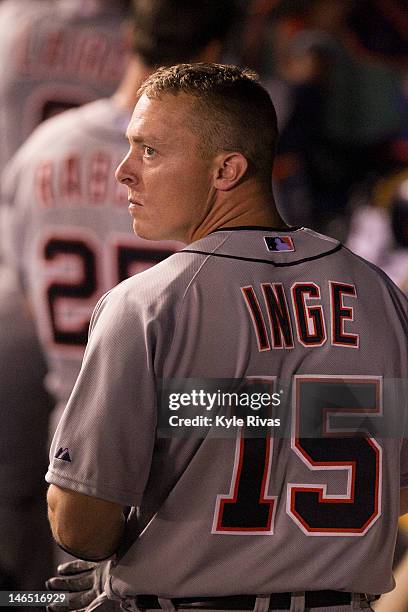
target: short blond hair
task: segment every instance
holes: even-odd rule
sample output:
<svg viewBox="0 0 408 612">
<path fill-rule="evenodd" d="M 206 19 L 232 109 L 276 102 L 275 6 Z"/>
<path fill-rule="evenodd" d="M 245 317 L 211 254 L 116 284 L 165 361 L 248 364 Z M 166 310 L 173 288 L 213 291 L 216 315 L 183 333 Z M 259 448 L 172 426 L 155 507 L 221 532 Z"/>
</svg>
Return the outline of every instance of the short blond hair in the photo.
<svg viewBox="0 0 408 612">
<path fill-rule="evenodd" d="M 261 180 L 270 182 L 278 134 L 276 112 L 269 94 L 260 84 L 257 75 L 253 71 L 230 65 L 197 63 L 198 64 L 180 64 L 173 66 L 160 68 L 143 83 L 138 92 L 140 96 L 144 94 L 151 99 L 159 99 L 164 95 L 173 95 L 186 94 L 192 101 L 192 111 L 188 124 L 192 130 L 200 136 L 200 148 L 203 155 L 211 155 L 219 151 L 238 151 L 246 157 L 251 171 Z"/>
</svg>

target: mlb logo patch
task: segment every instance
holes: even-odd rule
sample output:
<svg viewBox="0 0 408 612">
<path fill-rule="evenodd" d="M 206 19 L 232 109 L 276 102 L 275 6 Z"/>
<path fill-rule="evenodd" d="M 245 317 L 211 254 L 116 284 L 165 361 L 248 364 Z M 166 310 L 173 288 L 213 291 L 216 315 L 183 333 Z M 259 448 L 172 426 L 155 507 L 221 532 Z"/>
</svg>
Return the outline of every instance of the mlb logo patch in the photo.
<svg viewBox="0 0 408 612">
<path fill-rule="evenodd" d="M 269 251 L 272 252 L 294 252 L 295 249 L 292 238 L 289 236 L 265 236 L 264 240 Z"/>
</svg>

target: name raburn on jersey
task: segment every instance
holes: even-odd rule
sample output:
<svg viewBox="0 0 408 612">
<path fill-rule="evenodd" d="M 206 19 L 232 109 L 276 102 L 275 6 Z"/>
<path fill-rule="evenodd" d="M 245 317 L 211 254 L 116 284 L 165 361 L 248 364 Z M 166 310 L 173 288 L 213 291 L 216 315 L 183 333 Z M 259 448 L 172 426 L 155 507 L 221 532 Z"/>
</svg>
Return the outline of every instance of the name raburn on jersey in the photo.
<svg viewBox="0 0 408 612">
<path fill-rule="evenodd" d="M 339 281 L 328 281 L 329 308 L 328 313 L 330 323 L 326 328 L 326 320 L 322 298 L 322 287 L 314 281 L 295 282 L 286 293 L 283 283 L 262 283 L 256 291 L 252 285 L 241 287 L 241 293 L 250 316 L 260 352 L 276 349 L 294 349 L 294 337 L 302 345 L 306 347 L 320 347 L 326 343 L 328 339 L 327 327 L 330 331 L 330 341 L 332 345 L 353 348 L 359 348 L 359 334 L 349 327 L 354 321 L 354 307 L 350 301 L 357 298 L 356 287 L 352 284 Z M 260 306 L 264 303 L 264 310 Z M 266 310 L 267 316 L 263 315 Z"/>
<path fill-rule="evenodd" d="M 34 181 L 36 201 L 41 209 L 63 208 L 67 206 L 71 208 L 88 206 L 116 206 L 123 208 L 127 201 L 127 191 L 124 186 L 112 180 L 116 168 L 121 160 L 120 156 L 114 159 L 107 151 L 96 150 L 84 157 L 72 153 L 61 159 L 44 159 L 37 165 L 34 175 Z"/>
</svg>

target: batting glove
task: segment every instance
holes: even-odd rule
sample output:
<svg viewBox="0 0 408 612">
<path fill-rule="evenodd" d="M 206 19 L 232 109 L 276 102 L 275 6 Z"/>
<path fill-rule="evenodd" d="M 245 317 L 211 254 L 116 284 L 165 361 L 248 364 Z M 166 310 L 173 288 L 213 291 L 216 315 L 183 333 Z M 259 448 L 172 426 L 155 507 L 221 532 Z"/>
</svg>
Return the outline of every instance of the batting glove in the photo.
<svg viewBox="0 0 408 612">
<path fill-rule="evenodd" d="M 75 560 L 58 566 L 57 571 L 57 576 L 53 577 L 46 581 L 46 588 L 51 591 L 66 592 L 67 596 L 64 603 L 52 604 L 47 607 L 48 612 L 64 612 L 71 611 L 84 612 L 87 607 L 104 592 L 104 585 L 108 576 L 109 561 L 98 562 L 90 562 L 79 560 Z"/>
</svg>

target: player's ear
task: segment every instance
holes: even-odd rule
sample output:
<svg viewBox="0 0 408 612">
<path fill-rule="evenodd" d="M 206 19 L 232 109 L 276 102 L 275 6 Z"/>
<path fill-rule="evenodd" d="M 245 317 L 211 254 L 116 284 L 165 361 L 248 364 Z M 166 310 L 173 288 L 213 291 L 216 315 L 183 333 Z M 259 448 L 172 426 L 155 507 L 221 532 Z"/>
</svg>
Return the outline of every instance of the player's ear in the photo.
<svg viewBox="0 0 408 612">
<path fill-rule="evenodd" d="M 214 187 L 221 191 L 227 191 L 236 186 L 239 181 L 243 178 L 247 171 L 248 167 L 248 162 L 244 155 L 238 152 L 222 152 L 214 158 Z"/>
</svg>

